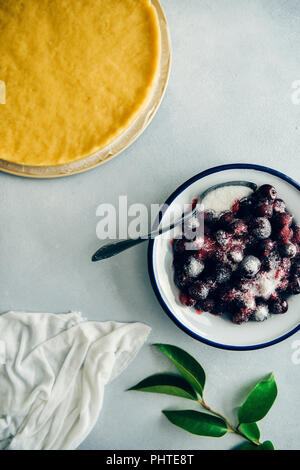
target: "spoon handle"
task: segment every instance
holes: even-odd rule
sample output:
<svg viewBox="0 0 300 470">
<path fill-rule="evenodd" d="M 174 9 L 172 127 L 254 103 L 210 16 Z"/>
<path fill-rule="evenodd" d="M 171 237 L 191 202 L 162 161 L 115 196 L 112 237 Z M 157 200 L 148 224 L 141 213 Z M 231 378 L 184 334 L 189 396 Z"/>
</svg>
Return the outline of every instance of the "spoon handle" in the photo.
<svg viewBox="0 0 300 470">
<path fill-rule="evenodd" d="M 146 238 L 139 238 L 137 239 L 132 239 L 124 240 L 108 244 L 102 247 L 93 255 L 92 260 L 94 262 L 110 258 L 126 250 L 144 242 L 148 239 Z"/>
<path fill-rule="evenodd" d="M 126 250 L 142 243 L 150 239 L 153 239 L 173 229 L 181 223 L 185 222 L 194 216 L 195 216 L 199 209 L 195 208 L 187 214 L 177 221 L 169 226 L 163 228 L 159 227 L 158 229 L 151 232 L 147 235 L 136 239 L 128 239 L 111 243 L 108 244 L 102 247 L 93 255 L 92 260 L 94 262 L 110 258 Z"/>
</svg>

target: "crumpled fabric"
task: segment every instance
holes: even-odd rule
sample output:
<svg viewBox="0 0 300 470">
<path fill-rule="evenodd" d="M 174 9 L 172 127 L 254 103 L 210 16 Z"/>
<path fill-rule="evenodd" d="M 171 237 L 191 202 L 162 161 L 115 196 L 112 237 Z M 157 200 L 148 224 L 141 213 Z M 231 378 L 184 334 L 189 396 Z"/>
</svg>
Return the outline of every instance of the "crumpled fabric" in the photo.
<svg viewBox="0 0 300 470">
<path fill-rule="evenodd" d="M 64 314 L 9 312 L 0 316 L 0 448 L 15 450 L 75 450 L 87 436 L 97 421 L 102 406 L 105 385 L 121 373 L 133 358 L 146 340 L 150 331 L 149 327 L 140 323 L 92 322 L 85 320 L 79 312 Z"/>
</svg>

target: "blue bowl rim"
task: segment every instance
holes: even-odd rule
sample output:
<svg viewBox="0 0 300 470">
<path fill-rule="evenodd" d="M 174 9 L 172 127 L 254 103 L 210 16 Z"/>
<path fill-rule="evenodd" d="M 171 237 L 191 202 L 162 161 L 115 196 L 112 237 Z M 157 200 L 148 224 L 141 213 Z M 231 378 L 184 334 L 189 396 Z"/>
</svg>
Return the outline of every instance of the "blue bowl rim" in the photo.
<svg viewBox="0 0 300 470">
<path fill-rule="evenodd" d="M 250 346 L 236 346 L 223 344 L 211 341 L 197 334 L 188 328 L 179 321 L 168 307 L 164 301 L 159 290 L 154 273 L 153 264 L 154 240 L 150 239 L 148 247 L 148 271 L 152 287 L 157 298 L 162 308 L 172 321 L 183 331 L 193 338 L 206 344 L 223 350 L 240 351 L 245 351 L 262 349 L 273 345 L 279 343 L 293 335 L 300 330 L 300 324 L 289 332 L 273 340 L 268 342 Z M 188 187 L 195 182 L 209 175 L 232 169 L 249 169 L 268 173 L 282 179 L 290 184 L 300 191 L 300 185 L 290 177 L 281 172 L 265 166 L 255 164 L 239 163 L 234 164 L 228 164 L 216 166 L 201 172 L 197 174 L 185 182 L 171 194 L 165 203 L 165 207 L 160 215 L 154 224 L 154 229 L 157 228 L 163 217 L 167 206 L 169 206 L 174 200 L 180 194 Z"/>
</svg>

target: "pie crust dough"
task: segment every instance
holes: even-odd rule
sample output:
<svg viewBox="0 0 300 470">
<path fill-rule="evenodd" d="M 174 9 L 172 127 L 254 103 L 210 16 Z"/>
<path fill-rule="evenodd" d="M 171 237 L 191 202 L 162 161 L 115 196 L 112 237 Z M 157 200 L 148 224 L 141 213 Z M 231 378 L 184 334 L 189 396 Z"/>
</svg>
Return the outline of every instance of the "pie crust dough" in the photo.
<svg viewBox="0 0 300 470">
<path fill-rule="evenodd" d="M 0 79 L 6 85 L 6 104 L 0 104 L 0 158 L 7 161 L 28 166 L 53 166 L 67 164 L 91 155 L 110 144 L 128 128 L 143 110 L 150 96 L 156 81 L 160 57 L 160 38 L 157 14 L 150 0 L 0 0 Z"/>
</svg>

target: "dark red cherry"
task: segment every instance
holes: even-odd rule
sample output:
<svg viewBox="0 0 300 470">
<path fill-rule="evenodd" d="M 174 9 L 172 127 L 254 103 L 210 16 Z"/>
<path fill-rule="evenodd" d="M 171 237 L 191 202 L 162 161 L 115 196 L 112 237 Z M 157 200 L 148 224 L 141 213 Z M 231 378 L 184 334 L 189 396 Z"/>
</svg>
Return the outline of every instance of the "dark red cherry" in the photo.
<svg viewBox="0 0 300 470">
<path fill-rule="evenodd" d="M 269 305 L 270 307 L 271 312 L 275 314 L 283 314 L 287 312 L 288 310 L 288 304 L 287 300 L 282 297 L 279 296 L 277 299 L 273 300 L 271 300 Z"/>
<path fill-rule="evenodd" d="M 290 242 L 287 243 L 280 246 L 280 252 L 282 255 L 283 256 L 289 258 L 293 258 L 296 256 L 297 252 L 297 246 Z"/>
<path fill-rule="evenodd" d="M 183 270 L 186 276 L 190 277 L 191 278 L 195 278 L 197 277 L 203 272 L 205 265 L 203 261 L 195 258 L 194 256 L 189 256 L 186 260 L 183 266 Z"/>
<path fill-rule="evenodd" d="M 268 184 L 267 184 L 260 186 L 256 192 L 256 196 L 258 199 L 262 199 L 266 198 L 271 201 L 273 201 L 275 200 L 277 196 L 277 192 L 274 187 Z"/>
<path fill-rule="evenodd" d="M 286 244 L 290 242 L 290 241 L 293 237 L 293 230 L 288 227 L 289 226 L 284 226 L 277 234 L 276 236 L 280 243 Z"/>
<path fill-rule="evenodd" d="M 204 219 L 204 225 L 208 225 L 210 227 L 214 226 L 214 225 L 217 221 L 217 216 L 215 211 L 211 210 L 207 210 L 200 214 L 200 219 L 201 217 L 203 221 Z"/>
<path fill-rule="evenodd" d="M 259 271 L 261 267 L 261 263 L 259 259 L 253 255 L 249 255 L 244 258 L 240 266 L 241 273 L 245 276 L 251 278 L 255 277 L 256 275 Z"/>
<path fill-rule="evenodd" d="M 174 275 L 174 282 L 177 287 L 181 290 L 183 290 L 190 284 L 191 280 L 191 279 L 182 272 L 180 271 L 176 271 Z"/>
<path fill-rule="evenodd" d="M 237 214 L 237 217 L 242 219 L 250 217 L 251 213 L 252 215 L 253 207 L 253 199 L 250 197 L 246 198 L 241 199 L 239 206 L 239 210 Z"/>
<path fill-rule="evenodd" d="M 182 239 L 174 239 L 173 244 L 173 249 L 175 253 L 182 254 L 185 252 L 185 241 Z"/>
<path fill-rule="evenodd" d="M 259 217 L 254 220 L 254 221 L 251 228 L 252 228 L 252 234 L 258 239 L 265 239 L 269 238 L 272 232 L 272 228 L 270 223 L 268 219 L 264 217 Z"/>
<path fill-rule="evenodd" d="M 190 296 L 196 300 L 198 300 L 197 301 L 206 299 L 209 293 L 209 288 L 207 284 L 201 281 L 197 281 L 190 286 L 188 291 Z"/>
<path fill-rule="evenodd" d="M 276 243 L 273 240 L 269 239 L 264 239 L 266 240 L 260 240 L 257 244 L 256 248 L 257 252 L 260 256 L 265 257 L 269 255 L 275 248 L 276 247 Z"/>
<path fill-rule="evenodd" d="M 293 219 L 292 215 L 291 215 L 287 213 L 277 213 L 274 217 L 272 222 L 275 228 L 280 229 L 284 227 L 290 227 L 292 223 Z"/>
<path fill-rule="evenodd" d="M 269 219 L 272 217 L 273 213 L 273 207 L 272 203 L 268 200 L 263 200 L 265 201 L 259 201 L 255 208 L 254 212 L 257 217 L 265 217 Z"/>
<path fill-rule="evenodd" d="M 284 213 L 286 210 L 286 206 L 285 202 L 281 199 L 276 199 L 273 204 L 273 210 L 274 214 L 277 213 Z"/>
<path fill-rule="evenodd" d="M 251 308 L 243 308 L 241 309 L 235 313 L 234 314 L 232 318 L 233 322 L 237 324 L 241 324 L 247 322 L 250 318 L 253 313 L 254 310 Z"/>
<path fill-rule="evenodd" d="M 199 310 L 204 312 L 215 313 L 216 307 L 216 303 L 214 299 L 204 299 L 206 300 L 199 301 L 196 306 Z"/>
<path fill-rule="evenodd" d="M 183 255 L 176 254 L 175 253 L 173 262 L 173 266 L 175 270 L 176 271 L 181 271 L 184 263 L 186 259 L 187 258 Z"/>
<path fill-rule="evenodd" d="M 220 264 L 216 266 L 216 273 L 215 278 L 216 276 L 216 281 L 218 284 L 222 284 L 229 281 L 230 278 L 232 274 L 232 270 L 230 266 L 222 264 Z"/>
<path fill-rule="evenodd" d="M 229 223 L 233 220 L 234 216 L 233 212 L 231 211 L 225 211 L 227 212 L 223 212 L 220 216 L 219 221 L 220 226 L 221 226 L 226 229 L 227 228 Z"/>
</svg>

